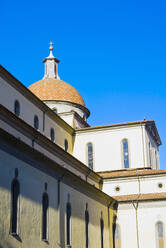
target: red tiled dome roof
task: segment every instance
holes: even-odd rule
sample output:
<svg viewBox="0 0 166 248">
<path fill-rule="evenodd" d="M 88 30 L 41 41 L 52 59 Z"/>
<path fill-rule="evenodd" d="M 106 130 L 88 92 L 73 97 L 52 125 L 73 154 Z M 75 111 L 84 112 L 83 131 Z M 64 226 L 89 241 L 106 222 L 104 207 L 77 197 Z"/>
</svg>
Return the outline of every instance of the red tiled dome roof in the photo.
<svg viewBox="0 0 166 248">
<path fill-rule="evenodd" d="M 52 78 L 47 78 L 49 79 L 44 79 L 37 82 L 33 84 L 28 87 L 31 92 L 35 94 L 37 97 L 43 101 L 46 100 L 52 100 L 67 101 L 82 105 L 83 106 L 85 106 L 85 104 L 82 98 L 78 92 L 74 87 L 67 83 L 61 80 Z"/>
</svg>

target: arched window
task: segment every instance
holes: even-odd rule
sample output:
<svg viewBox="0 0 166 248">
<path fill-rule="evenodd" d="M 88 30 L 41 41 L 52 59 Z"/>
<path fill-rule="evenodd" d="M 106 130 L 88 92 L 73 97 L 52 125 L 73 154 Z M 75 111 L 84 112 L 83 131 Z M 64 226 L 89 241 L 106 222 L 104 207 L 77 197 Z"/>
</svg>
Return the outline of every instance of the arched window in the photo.
<svg viewBox="0 0 166 248">
<path fill-rule="evenodd" d="M 162 222 L 158 222 L 156 226 L 157 226 L 157 248 L 164 248 L 164 230 L 163 223 Z"/>
<path fill-rule="evenodd" d="M 48 239 L 48 213 L 49 201 L 48 194 L 46 193 L 44 193 L 42 199 L 42 239 L 45 241 L 49 240 Z"/>
<path fill-rule="evenodd" d="M 17 179 L 14 179 L 11 186 L 11 191 L 12 201 L 11 208 L 12 206 L 11 213 L 11 234 L 15 235 L 18 234 L 18 206 L 19 208 L 18 203 L 20 190 L 19 183 Z"/>
<path fill-rule="evenodd" d="M 92 143 L 88 143 L 87 146 L 87 151 L 88 163 L 88 167 L 93 170 L 93 147 Z"/>
<path fill-rule="evenodd" d="M 118 224 L 114 223 L 113 226 L 113 236 L 114 244 L 114 248 L 120 248 L 120 229 Z"/>
<path fill-rule="evenodd" d="M 66 153 L 68 150 L 68 142 L 66 138 L 64 142 L 64 146 Z"/>
<path fill-rule="evenodd" d="M 104 222 L 102 218 L 100 219 L 100 223 L 101 237 L 101 248 L 104 248 Z"/>
<path fill-rule="evenodd" d="M 39 120 L 37 115 L 35 115 L 34 118 L 34 128 L 38 130 L 39 128 Z"/>
<path fill-rule="evenodd" d="M 55 136 L 54 129 L 52 127 L 50 130 L 50 137 L 52 142 L 54 142 L 55 138 Z"/>
<path fill-rule="evenodd" d="M 124 168 L 129 168 L 129 155 L 128 144 L 128 140 L 126 139 L 125 138 L 122 142 L 123 157 L 123 164 Z"/>
<path fill-rule="evenodd" d="M 67 245 L 71 245 L 71 205 L 68 201 L 66 208 L 66 241 Z"/>
<path fill-rule="evenodd" d="M 85 237 L 86 241 L 85 239 L 86 243 L 86 248 L 90 247 L 89 246 L 89 213 L 87 209 L 85 211 Z"/>
<path fill-rule="evenodd" d="M 14 113 L 18 116 L 20 116 L 20 104 L 18 100 L 16 100 L 14 104 Z"/>
</svg>

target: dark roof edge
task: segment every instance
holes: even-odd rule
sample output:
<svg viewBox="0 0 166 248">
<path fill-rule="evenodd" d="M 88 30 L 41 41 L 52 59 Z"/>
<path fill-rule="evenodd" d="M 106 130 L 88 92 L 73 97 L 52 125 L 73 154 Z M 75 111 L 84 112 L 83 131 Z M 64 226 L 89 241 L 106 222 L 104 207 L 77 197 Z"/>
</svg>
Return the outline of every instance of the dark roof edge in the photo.
<svg viewBox="0 0 166 248">
<path fill-rule="evenodd" d="M 22 119 L 18 117 L 2 105 L 0 103 L 0 116 L 9 120 L 10 120 L 11 123 L 21 130 L 23 129 L 24 131 L 33 137 L 33 139 L 37 137 L 36 143 L 37 142 L 38 142 L 42 143 L 44 147 L 46 147 L 52 151 L 52 150 L 56 151 L 61 158 L 63 160 L 66 162 L 65 158 L 66 159 L 71 163 L 73 167 L 78 169 L 88 175 L 88 177 L 90 177 L 95 178 L 97 182 L 99 182 L 103 179 L 99 175 L 84 164 L 72 155 L 69 153 L 64 151 L 61 147 L 54 143 L 44 135 L 35 129 L 23 120 Z"/>
</svg>

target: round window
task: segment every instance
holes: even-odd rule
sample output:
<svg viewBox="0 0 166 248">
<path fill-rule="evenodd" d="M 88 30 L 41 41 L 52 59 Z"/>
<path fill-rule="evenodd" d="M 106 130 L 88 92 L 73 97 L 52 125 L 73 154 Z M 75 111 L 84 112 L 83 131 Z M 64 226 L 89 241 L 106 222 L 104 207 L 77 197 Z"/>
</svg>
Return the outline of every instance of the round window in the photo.
<svg viewBox="0 0 166 248">
<path fill-rule="evenodd" d="M 161 188 L 163 187 L 163 184 L 162 183 L 158 183 L 158 187 Z"/>
<path fill-rule="evenodd" d="M 118 186 L 116 186 L 115 189 L 115 191 L 119 192 L 120 191 L 120 187 Z"/>
</svg>

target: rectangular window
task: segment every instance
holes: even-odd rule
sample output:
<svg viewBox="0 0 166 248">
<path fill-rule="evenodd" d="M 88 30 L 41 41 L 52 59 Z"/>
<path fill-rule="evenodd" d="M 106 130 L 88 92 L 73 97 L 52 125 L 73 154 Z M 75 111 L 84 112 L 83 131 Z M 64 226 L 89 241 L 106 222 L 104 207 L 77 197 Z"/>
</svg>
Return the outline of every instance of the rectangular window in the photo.
<svg viewBox="0 0 166 248">
<path fill-rule="evenodd" d="M 88 152 L 87 150 L 88 156 L 88 167 L 91 169 L 93 169 L 93 147 L 91 143 L 90 142 L 87 146 L 87 148 Z"/>
<path fill-rule="evenodd" d="M 70 203 L 67 203 L 66 214 L 66 232 L 67 238 L 66 236 L 67 241 L 67 245 L 71 245 L 71 207 Z"/>
<path fill-rule="evenodd" d="M 128 142 L 125 138 L 122 143 L 123 147 L 123 158 L 124 168 L 129 168 L 129 155 L 128 146 Z"/>
</svg>

